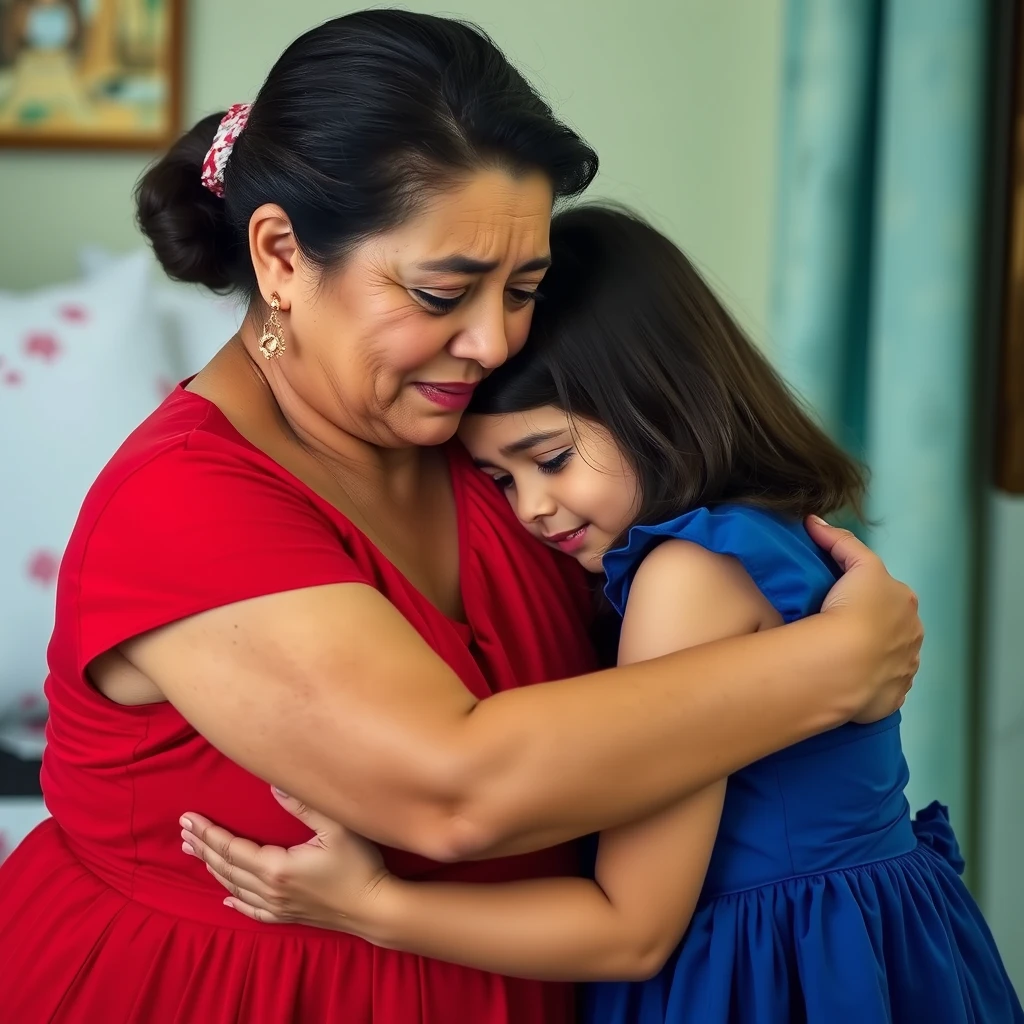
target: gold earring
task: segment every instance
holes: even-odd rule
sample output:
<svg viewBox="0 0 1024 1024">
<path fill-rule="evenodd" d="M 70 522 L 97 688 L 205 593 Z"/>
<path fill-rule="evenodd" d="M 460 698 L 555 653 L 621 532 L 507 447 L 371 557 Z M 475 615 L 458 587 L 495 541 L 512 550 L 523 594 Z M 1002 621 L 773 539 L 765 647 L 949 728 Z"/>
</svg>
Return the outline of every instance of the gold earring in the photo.
<svg viewBox="0 0 1024 1024">
<path fill-rule="evenodd" d="M 259 341 L 259 349 L 264 358 L 268 360 L 278 358 L 286 349 L 283 327 L 277 315 L 281 307 L 279 295 L 275 291 L 272 295 L 270 302 L 270 318 L 265 322 L 262 335 Z"/>
</svg>

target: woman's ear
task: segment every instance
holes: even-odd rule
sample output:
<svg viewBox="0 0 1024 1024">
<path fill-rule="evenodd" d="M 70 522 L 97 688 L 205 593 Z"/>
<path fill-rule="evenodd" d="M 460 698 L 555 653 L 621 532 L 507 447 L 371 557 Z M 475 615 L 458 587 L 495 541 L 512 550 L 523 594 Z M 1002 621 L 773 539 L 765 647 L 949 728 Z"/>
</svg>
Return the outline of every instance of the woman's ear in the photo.
<svg viewBox="0 0 1024 1024">
<path fill-rule="evenodd" d="M 251 257 L 260 293 L 266 301 L 275 293 L 279 296 L 282 310 L 286 311 L 291 307 L 299 277 L 298 268 L 300 256 L 291 222 L 284 210 L 276 204 L 264 204 L 255 211 L 250 219 L 248 237 Z"/>
</svg>

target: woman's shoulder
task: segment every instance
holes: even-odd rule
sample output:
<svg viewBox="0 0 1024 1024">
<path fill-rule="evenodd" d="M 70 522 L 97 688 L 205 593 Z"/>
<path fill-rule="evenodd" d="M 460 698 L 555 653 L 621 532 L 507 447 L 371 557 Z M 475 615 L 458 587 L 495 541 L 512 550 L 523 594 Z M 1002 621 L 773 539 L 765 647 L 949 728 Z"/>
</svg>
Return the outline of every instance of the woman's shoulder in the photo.
<svg viewBox="0 0 1024 1024">
<path fill-rule="evenodd" d="M 209 401 L 179 389 L 125 441 L 100 475 L 86 499 L 68 545 L 58 575 L 55 641 L 78 652 L 74 672 L 81 671 L 93 658 L 142 633 L 210 609 L 274 593 L 340 583 L 378 583 L 364 549 L 324 508 L 276 463 L 232 431 L 223 416 Z"/>
<path fill-rule="evenodd" d="M 89 536 L 106 522 L 151 533 L 155 522 L 168 529 L 202 521 L 211 529 L 218 517 L 232 521 L 237 532 L 261 531 L 268 542 L 279 539 L 293 517 L 305 520 L 312 516 L 323 522 L 324 528 L 347 534 L 347 520 L 338 512 L 336 516 L 298 479 L 240 434 L 215 403 L 179 386 L 120 446 L 97 477 L 85 499 L 72 539 L 87 543 Z"/>
<path fill-rule="evenodd" d="M 800 521 L 768 510 L 747 505 L 724 504 L 694 509 L 660 523 L 637 525 L 630 530 L 625 544 L 604 556 L 604 568 L 607 576 L 606 595 L 620 613 L 624 610 L 631 586 L 640 566 L 657 547 L 670 540 L 684 541 L 718 555 L 728 556 L 738 562 L 785 621 L 792 621 L 817 610 L 838 575 L 834 563 L 814 545 Z"/>
<path fill-rule="evenodd" d="M 114 491 L 129 478 L 140 472 L 156 477 L 178 465 L 190 466 L 201 476 L 201 467 L 212 458 L 223 463 L 261 465 L 264 470 L 272 473 L 274 463 L 238 434 L 216 405 L 200 395 L 178 386 L 151 415 L 132 432 L 113 455 L 97 478 L 98 489 L 105 494 Z"/>
</svg>

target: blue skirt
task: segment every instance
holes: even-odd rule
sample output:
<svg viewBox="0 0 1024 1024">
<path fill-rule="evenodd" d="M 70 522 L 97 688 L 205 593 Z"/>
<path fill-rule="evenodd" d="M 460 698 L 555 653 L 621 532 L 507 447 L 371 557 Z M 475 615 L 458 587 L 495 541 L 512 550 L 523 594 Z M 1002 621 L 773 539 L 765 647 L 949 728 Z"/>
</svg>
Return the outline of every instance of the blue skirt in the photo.
<svg viewBox="0 0 1024 1024">
<path fill-rule="evenodd" d="M 1007 976 L 989 930 L 960 877 L 964 865 L 944 807 L 933 803 L 913 821 L 918 846 L 902 856 L 848 869 L 793 878 L 712 899 L 699 906 L 683 942 L 657 977 L 643 983 L 596 983 L 586 989 L 586 1024 L 978 1024 L 1024 1024 L 1024 1014 Z"/>
</svg>

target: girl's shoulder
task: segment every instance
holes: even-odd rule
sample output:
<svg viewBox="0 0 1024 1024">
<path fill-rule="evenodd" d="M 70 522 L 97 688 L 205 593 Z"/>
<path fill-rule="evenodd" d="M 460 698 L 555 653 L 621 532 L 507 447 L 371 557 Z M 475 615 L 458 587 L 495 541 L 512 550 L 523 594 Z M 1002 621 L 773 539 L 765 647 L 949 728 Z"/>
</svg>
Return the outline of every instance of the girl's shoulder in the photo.
<svg viewBox="0 0 1024 1024">
<path fill-rule="evenodd" d="M 716 554 L 729 556 L 737 560 L 762 593 L 787 623 L 817 611 L 838 576 L 838 571 L 831 559 L 815 545 L 800 522 L 767 510 L 745 505 L 724 504 L 694 509 L 661 523 L 633 526 L 623 546 L 607 553 L 604 558 L 607 598 L 621 615 L 624 611 L 632 583 L 640 566 L 651 552 L 666 541 L 675 539 L 689 542 Z"/>
</svg>

